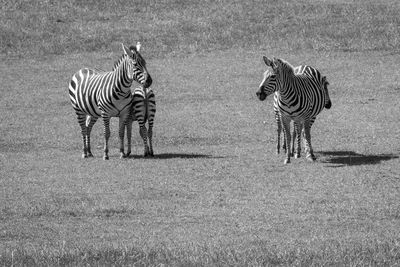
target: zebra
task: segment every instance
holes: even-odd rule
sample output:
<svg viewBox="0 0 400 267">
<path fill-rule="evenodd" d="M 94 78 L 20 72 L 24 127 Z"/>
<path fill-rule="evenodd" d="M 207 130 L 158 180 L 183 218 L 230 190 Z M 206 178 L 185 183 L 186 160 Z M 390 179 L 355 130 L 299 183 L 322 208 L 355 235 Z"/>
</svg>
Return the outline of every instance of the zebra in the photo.
<svg viewBox="0 0 400 267">
<path fill-rule="evenodd" d="M 109 125 L 111 117 L 119 117 L 120 158 L 129 156 L 130 152 L 124 154 L 124 132 L 133 99 L 130 88 L 133 81 L 140 83 L 145 88 L 150 87 L 152 83 L 152 79 L 147 70 L 145 61 L 139 52 L 140 48 L 140 43 L 138 42 L 135 49 L 130 50 L 122 43 L 123 54 L 115 63 L 112 71 L 106 72 L 101 72 L 86 68 L 81 69 L 73 75 L 69 84 L 69 94 L 71 103 L 75 111 L 81 130 L 83 141 L 83 151 L 82 158 L 93 157 L 90 145 L 90 134 L 93 126 L 99 117 L 102 117 L 104 126 L 104 150 L 103 159 L 108 161 L 109 157 L 108 141 L 110 136 L 110 130 Z"/>
<path fill-rule="evenodd" d="M 315 161 L 316 159 L 311 145 L 310 124 L 325 106 L 330 108 L 331 102 L 325 91 L 325 86 L 327 89 L 327 81 L 316 69 L 312 68 L 308 69 L 312 72 L 302 72 L 296 73 L 295 68 L 286 61 L 281 59 L 270 59 L 264 56 L 263 58 L 266 65 L 272 67 L 272 72 L 268 72 L 264 73 L 264 79 L 259 88 L 256 94 L 260 100 L 264 100 L 269 95 L 278 91 L 277 104 L 280 121 L 282 124 L 287 148 L 286 153 L 285 164 L 290 162 L 291 151 L 290 146 L 291 137 L 290 132 L 290 121 L 294 120 L 296 132 L 300 134 L 300 130 L 304 128 L 306 158 L 311 161 Z"/>
<path fill-rule="evenodd" d="M 300 126 L 295 123 L 294 124 L 292 138 L 292 144 L 290 154 L 296 158 L 300 158 L 301 148 L 300 141 L 301 131 Z M 277 126 L 277 140 L 276 153 L 279 154 L 280 152 L 280 137 L 282 130 L 282 125 L 280 117 L 279 112 L 278 104 L 279 92 L 275 91 L 274 96 L 273 108 L 276 122 Z M 295 74 L 301 74 L 305 73 L 318 79 L 318 75 L 314 76 L 316 74 L 320 72 L 313 67 L 306 65 L 302 65 L 294 68 Z M 329 95 L 328 87 L 329 83 L 327 80 L 326 76 L 322 76 L 322 82 L 324 91 L 326 96 L 325 101 L 325 108 L 330 110 L 331 106 L 331 101 Z M 268 70 L 264 73 L 264 78 L 261 84 L 262 84 L 268 79 L 271 84 L 276 85 L 276 76 Z M 314 124 L 316 117 L 310 118 L 310 128 Z M 282 147 L 286 153 L 286 142 L 284 137 Z M 295 147 L 295 141 L 297 141 L 297 147 L 296 154 L 294 153 Z"/>
<path fill-rule="evenodd" d="M 128 148 L 130 152 L 131 146 L 131 134 L 132 124 L 134 120 L 138 121 L 139 127 L 139 133 L 143 140 L 144 146 L 144 157 L 153 157 L 154 155 L 152 141 L 153 126 L 156 109 L 156 104 L 154 91 L 150 87 L 146 88 L 142 87 L 136 88 L 132 91 L 133 102 L 131 106 L 128 125 L 127 126 L 129 132 L 128 135 Z M 148 130 L 146 127 L 146 120 L 148 123 Z"/>
</svg>

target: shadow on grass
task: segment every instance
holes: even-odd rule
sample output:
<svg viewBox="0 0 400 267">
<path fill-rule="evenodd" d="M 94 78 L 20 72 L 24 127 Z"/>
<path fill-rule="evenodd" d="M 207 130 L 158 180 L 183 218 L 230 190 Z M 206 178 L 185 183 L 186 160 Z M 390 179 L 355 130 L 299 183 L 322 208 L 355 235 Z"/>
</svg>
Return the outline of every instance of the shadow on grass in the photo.
<svg viewBox="0 0 400 267">
<path fill-rule="evenodd" d="M 215 156 L 207 154 L 203 154 L 185 153 L 161 153 L 159 154 L 155 154 L 154 157 L 146 157 L 146 159 L 167 159 L 180 158 L 187 159 L 206 158 L 225 158 L 221 156 Z M 141 156 L 134 156 L 134 158 L 145 158 L 143 155 Z"/>
<path fill-rule="evenodd" d="M 393 159 L 399 158 L 398 155 L 391 154 L 387 154 L 367 155 L 357 153 L 353 151 L 323 151 L 318 154 L 328 157 L 320 161 L 324 163 L 337 164 L 341 164 L 337 166 L 331 166 L 334 167 L 350 166 L 365 165 L 369 165 L 378 164 L 383 161 L 387 161 Z"/>
</svg>

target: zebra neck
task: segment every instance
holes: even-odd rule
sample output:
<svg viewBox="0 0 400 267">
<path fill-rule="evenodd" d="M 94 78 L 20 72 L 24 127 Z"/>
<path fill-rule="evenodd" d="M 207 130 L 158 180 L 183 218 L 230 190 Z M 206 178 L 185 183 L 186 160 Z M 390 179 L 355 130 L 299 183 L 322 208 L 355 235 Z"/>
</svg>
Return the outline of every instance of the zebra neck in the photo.
<svg viewBox="0 0 400 267">
<path fill-rule="evenodd" d="M 116 90 L 127 94 L 130 93 L 130 88 L 132 84 L 133 80 L 133 76 L 131 79 L 128 74 L 128 69 L 125 62 L 122 62 L 120 65 L 115 68 L 114 73 L 114 74 L 116 78 Z"/>
<path fill-rule="evenodd" d="M 294 93 L 297 91 L 297 87 L 294 82 L 294 80 L 290 80 L 293 82 L 288 82 L 287 78 L 281 85 L 280 87 L 281 89 L 279 90 L 280 98 L 283 101 L 287 100 L 292 98 Z"/>
</svg>

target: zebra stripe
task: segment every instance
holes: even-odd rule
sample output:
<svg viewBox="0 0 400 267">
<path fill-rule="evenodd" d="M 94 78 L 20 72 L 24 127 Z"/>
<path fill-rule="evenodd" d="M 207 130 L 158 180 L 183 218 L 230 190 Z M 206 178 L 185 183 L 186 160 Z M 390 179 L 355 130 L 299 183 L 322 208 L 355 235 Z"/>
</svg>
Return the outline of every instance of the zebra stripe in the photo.
<svg viewBox="0 0 400 267">
<path fill-rule="evenodd" d="M 156 104 L 154 91 L 150 88 L 139 87 L 135 89 L 132 93 L 133 103 L 131 107 L 130 118 L 130 128 L 133 121 L 137 121 L 139 125 L 139 132 L 143 140 L 144 146 L 144 156 L 154 156 L 152 141 L 152 138 L 154 119 L 156 111 Z M 130 138 L 128 135 L 128 146 L 130 146 Z M 146 127 L 146 122 L 148 122 L 148 130 Z"/>
<path fill-rule="evenodd" d="M 313 161 L 315 160 L 311 144 L 310 128 L 316 117 L 324 107 L 330 108 L 331 104 L 329 97 L 326 78 L 322 76 L 318 70 L 308 66 L 300 66 L 299 70 L 294 69 L 288 62 L 278 59 L 270 60 L 264 56 L 264 61 L 266 65 L 272 67 L 272 72 L 267 71 L 264 75 L 264 78 L 257 93 L 260 100 L 264 100 L 269 95 L 278 91 L 276 106 L 278 110 L 280 122 L 282 124 L 287 147 L 285 163 L 289 163 L 291 154 L 290 145 L 291 136 L 290 135 L 290 121 L 293 120 L 299 136 L 300 130 L 304 127 L 306 158 Z"/>
<path fill-rule="evenodd" d="M 103 159 L 108 159 L 108 142 L 110 135 L 110 130 L 109 125 L 111 117 L 119 117 L 119 126 L 120 148 L 121 158 L 130 154 L 129 149 L 127 155 L 124 154 L 124 146 L 123 142 L 124 132 L 124 127 L 127 122 L 133 98 L 131 94 L 130 87 L 133 81 L 140 83 L 145 87 L 149 87 L 152 82 L 151 77 L 147 71 L 144 60 L 139 53 L 138 49 L 133 52 L 122 44 L 124 54 L 115 63 L 112 71 L 108 72 L 101 72 L 86 68 L 80 70 L 73 75 L 69 85 L 69 94 L 71 102 L 77 116 L 78 122 L 81 127 L 81 131 L 83 140 L 83 151 L 82 158 L 93 157 L 90 145 L 90 133 L 93 126 L 99 117 L 102 117 L 104 126 L 104 134 L 105 142 Z"/>
<path fill-rule="evenodd" d="M 296 130 L 297 128 L 301 127 L 295 123 L 294 124 L 292 138 L 291 155 L 299 158 L 301 154 L 301 142 L 300 138 L 302 129 Z M 279 93 L 275 91 L 274 96 L 273 111 L 274 109 L 275 118 L 277 126 L 277 144 L 276 151 L 278 155 L 280 152 L 280 137 L 282 129 L 282 124 L 280 118 L 278 106 L 278 101 Z M 320 72 L 316 69 L 307 65 L 302 65 L 294 68 L 295 74 L 301 74 L 306 73 L 316 79 L 321 75 L 314 75 Z M 329 84 L 325 76 L 322 77 L 322 82 L 324 89 L 325 97 L 326 95 L 325 102 L 325 108 L 330 109 L 331 103 L 327 86 L 330 85 Z M 273 73 L 268 70 L 264 76 L 265 77 L 262 84 L 266 78 L 270 78 L 270 83 L 276 86 L 276 76 L 271 74 Z M 314 124 L 316 117 L 310 118 L 310 128 Z M 286 143 L 284 137 L 282 147 L 286 153 Z M 295 149 L 295 141 L 297 141 L 297 145 L 296 154 L 294 153 Z"/>
</svg>

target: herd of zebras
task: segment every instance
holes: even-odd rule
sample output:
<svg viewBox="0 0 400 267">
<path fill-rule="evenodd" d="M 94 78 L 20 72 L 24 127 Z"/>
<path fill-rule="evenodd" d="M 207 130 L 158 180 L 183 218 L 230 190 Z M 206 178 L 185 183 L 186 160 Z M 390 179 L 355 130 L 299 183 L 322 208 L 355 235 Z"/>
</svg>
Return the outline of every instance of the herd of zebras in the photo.
<svg viewBox="0 0 400 267">
<path fill-rule="evenodd" d="M 108 142 L 110 135 L 110 117 L 119 117 L 120 158 L 129 156 L 131 152 L 132 121 L 138 121 L 140 132 L 144 145 L 144 156 L 154 156 L 152 144 L 152 130 L 156 107 L 155 96 L 153 91 L 150 87 L 152 83 L 152 79 L 146 68 L 146 62 L 140 54 L 140 42 L 135 46 L 128 47 L 122 45 L 124 53 L 114 65 L 112 71 L 102 72 L 86 68 L 80 70 L 73 75 L 69 85 L 69 95 L 79 123 L 83 140 L 83 158 L 93 157 L 90 144 L 90 134 L 93 126 L 99 117 L 103 118 L 104 128 L 104 154 L 103 159 L 109 159 L 108 152 Z M 311 161 L 316 161 L 311 144 L 310 129 L 318 114 L 325 108 L 330 109 L 331 103 L 327 87 L 329 83 L 326 78 L 316 69 L 307 65 L 295 67 L 291 66 L 287 61 L 280 59 L 263 57 L 265 64 L 273 70 L 267 70 L 256 94 L 261 101 L 265 100 L 267 96 L 274 94 L 274 108 L 275 116 L 278 127 L 278 134 L 277 153 L 280 153 L 280 135 L 283 128 L 284 136 L 283 148 L 286 153 L 285 164 L 290 162 L 290 158 L 294 153 L 294 142 L 296 137 L 297 145 L 296 158 L 300 156 L 301 146 L 300 142 L 303 132 L 306 158 Z M 142 86 L 131 91 L 132 81 L 137 82 Z M 124 142 L 125 128 L 127 135 L 127 152 L 124 151 Z M 290 133 L 290 124 L 292 120 L 294 125 L 293 138 Z"/>
</svg>

